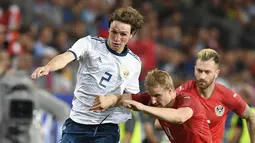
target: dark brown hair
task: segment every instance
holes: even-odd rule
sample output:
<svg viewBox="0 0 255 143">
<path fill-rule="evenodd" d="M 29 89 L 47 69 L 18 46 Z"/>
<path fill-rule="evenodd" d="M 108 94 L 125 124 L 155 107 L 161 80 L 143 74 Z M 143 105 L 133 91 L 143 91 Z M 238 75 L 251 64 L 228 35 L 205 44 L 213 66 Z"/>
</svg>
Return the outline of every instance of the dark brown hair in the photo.
<svg viewBox="0 0 255 143">
<path fill-rule="evenodd" d="M 109 22 L 109 26 L 108 24 L 109 28 L 111 24 L 113 21 L 119 21 L 124 23 L 132 25 L 131 26 L 131 32 L 133 35 L 136 31 L 136 30 L 141 28 L 144 22 L 144 18 L 143 17 L 138 11 L 131 7 L 128 7 L 124 8 L 120 8 L 113 12 L 111 16 Z"/>
</svg>

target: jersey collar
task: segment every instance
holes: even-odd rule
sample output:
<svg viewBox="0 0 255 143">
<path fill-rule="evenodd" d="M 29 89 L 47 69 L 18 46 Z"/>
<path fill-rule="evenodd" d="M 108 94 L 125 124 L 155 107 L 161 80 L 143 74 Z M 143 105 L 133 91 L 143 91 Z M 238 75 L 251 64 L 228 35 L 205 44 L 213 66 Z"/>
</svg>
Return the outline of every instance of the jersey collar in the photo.
<svg viewBox="0 0 255 143">
<path fill-rule="evenodd" d="M 107 41 L 106 39 L 105 43 L 108 50 L 113 54 L 117 56 L 126 56 L 129 50 L 127 46 L 128 45 L 126 45 L 121 53 L 119 53 L 115 51 L 110 48 L 107 42 Z"/>
</svg>

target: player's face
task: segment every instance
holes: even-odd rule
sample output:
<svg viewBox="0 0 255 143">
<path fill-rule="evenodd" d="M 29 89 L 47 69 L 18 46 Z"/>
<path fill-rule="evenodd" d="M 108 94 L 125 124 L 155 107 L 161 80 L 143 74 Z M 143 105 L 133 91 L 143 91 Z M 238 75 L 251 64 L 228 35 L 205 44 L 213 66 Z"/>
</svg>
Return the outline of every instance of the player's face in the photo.
<svg viewBox="0 0 255 143">
<path fill-rule="evenodd" d="M 207 88 L 214 83 L 219 73 L 219 71 L 218 67 L 212 59 L 207 61 L 203 61 L 200 59 L 199 58 L 196 62 L 195 69 L 195 75 L 197 83 L 197 85 L 200 89 L 204 89 L 203 90 Z"/>
<path fill-rule="evenodd" d="M 108 43 L 110 47 L 110 48 L 119 53 L 121 53 L 131 37 L 132 37 L 131 30 L 131 25 L 118 21 L 113 21 L 110 26 L 109 31 Z"/>
<path fill-rule="evenodd" d="M 149 95 L 150 93 L 151 99 L 151 103 L 153 106 L 160 107 L 164 107 L 169 104 L 171 100 L 175 98 L 175 93 L 174 93 L 170 90 L 164 89 L 166 88 L 158 87 L 154 87 L 149 89 L 148 90 Z"/>
</svg>

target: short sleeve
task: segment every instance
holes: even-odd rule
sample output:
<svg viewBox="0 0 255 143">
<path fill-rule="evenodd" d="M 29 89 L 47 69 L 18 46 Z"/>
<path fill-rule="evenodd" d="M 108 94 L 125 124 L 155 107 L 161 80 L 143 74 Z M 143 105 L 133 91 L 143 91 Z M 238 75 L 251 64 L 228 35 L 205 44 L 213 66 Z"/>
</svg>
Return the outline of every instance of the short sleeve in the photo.
<svg viewBox="0 0 255 143">
<path fill-rule="evenodd" d="M 181 85 L 177 88 L 176 89 L 177 94 L 178 93 L 184 91 L 185 92 L 186 91 L 187 92 L 192 89 L 193 85 L 194 85 L 194 81 L 190 80 L 186 82 Z"/>
<path fill-rule="evenodd" d="M 149 105 L 150 101 L 150 99 L 151 99 L 149 94 L 146 92 L 142 93 L 136 94 L 132 94 L 132 100 L 139 102 L 146 105 Z"/>
<path fill-rule="evenodd" d="M 177 88 L 176 89 L 176 93 L 178 93 L 182 91 L 183 89 L 183 85 L 182 85 Z"/>
<path fill-rule="evenodd" d="M 192 112 L 194 112 L 198 111 L 196 109 L 198 104 L 199 104 L 197 100 L 191 95 L 186 93 L 182 93 L 181 95 L 177 96 L 178 100 L 178 103 L 177 108 L 189 107 L 190 108 L 194 111 Z"/>
<path fill-rule="evenodd" d="M 126 88 L 125 87 L 125 92 L 131 93 L 135 94 L 140 92 L 139 79 L 140 74 L 141 70 L 141 64 L 136 66 L 137 68 L 137 72 L 135 73 L 134 74 L 131 78 Z"/>
<path fill-rule="evenodd" d="M 236 114 L 241 115 L 242 115 L 246 107 L 246 103 L 239 94 L 232 91 L 226 88 L 225 87 L 225 92 L 226 94 L 224 99 L 227 107 L 231 110 L 233 110 Z"/>
<path fill-rule="evenodd" d="M 75 60 L 80 60 L 83 56 L 84 58 L 87 53 L 88 53 L 92 46 L 91 41 L 91 36 L 87 36 L 83 38 L 82 38 L 75 42 L 71 48 L 69 49 L 68 50 L 68 51 L 73 53 L 75 57 Z"/>
</svg>

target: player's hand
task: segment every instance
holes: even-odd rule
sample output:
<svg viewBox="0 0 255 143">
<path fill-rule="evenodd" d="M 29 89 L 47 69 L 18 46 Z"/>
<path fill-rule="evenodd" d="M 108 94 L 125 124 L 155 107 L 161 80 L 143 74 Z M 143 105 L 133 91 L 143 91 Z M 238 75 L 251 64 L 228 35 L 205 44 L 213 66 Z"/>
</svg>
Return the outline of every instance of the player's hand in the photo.
<svg viewBox="0 0 255 143">
<path fill-rule="evenodd" d="M 50 71 L 50 69 L 46 66 L 42 66 L 44 67 L 39 67 L 32 73 L 30 77 L 32 78 L 30 79 L 36 79 L 42 76 L 48 75 Z"/>
<path fill-rule="evenodd" d="M 90 110 L 97 112 L 102 112 L 109 108 L 111 105 L 112 107 L 114 103 L 113 100 L 115 99 L 112 99 L 112 96 L 96 96 L 94 100 L 94 104 L 90 107 Z"/>
<path fill-rule="evenodd" d="M 136 111 L 143 111 L 145 107 L 145 105 L 136 101 L 132 100 L 125 100 L 123 104 L 123 106 L 129 109 Z"/>
</svg>

